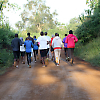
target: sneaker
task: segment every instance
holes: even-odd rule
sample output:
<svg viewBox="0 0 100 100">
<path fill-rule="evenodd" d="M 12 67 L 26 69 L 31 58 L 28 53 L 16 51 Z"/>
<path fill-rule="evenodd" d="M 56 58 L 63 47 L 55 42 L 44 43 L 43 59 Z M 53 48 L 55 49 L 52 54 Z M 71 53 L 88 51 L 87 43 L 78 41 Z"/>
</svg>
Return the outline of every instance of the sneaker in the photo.
<svg viewBox="0 0 100 100">
<path fill-rule="evenodd" d="M 14 67 L 16 67 L 16 61 L 14 61 Z"/>
<path fill-rule="evenodd" d="M 31 68 L 31 64 L 29 64 L 29 68 Z"/>
<path fill-rule="evenodd" d="M 70 58 L 68 56 L 68 61 L 70 61 Z"/>
<path fill-rule="evenodd" d="M 16 65 L 16 68 L 18 68 L 18 65 Z"/>
<path fill-rule="evenodd" d="M 59 66 L 59 64 L 56 65 Z"/>
<path fill-rule="evenodd" d="M 70 61 L 70 62 L 72 66 L 73 62 L 72 57 Z"/>
<path fill-rule="evenodd" d="M 41 66 L 44 67 L 45 67 L 45 65 Z"/>
<path fill-rule="evenodd" d="M 36 61 L 35 62 L 36 64 Z"/>
<path fill-rule="evenodd" d="M 68 61 L 68 58 L 66 56 L 66 61 Z"/>
</svg>

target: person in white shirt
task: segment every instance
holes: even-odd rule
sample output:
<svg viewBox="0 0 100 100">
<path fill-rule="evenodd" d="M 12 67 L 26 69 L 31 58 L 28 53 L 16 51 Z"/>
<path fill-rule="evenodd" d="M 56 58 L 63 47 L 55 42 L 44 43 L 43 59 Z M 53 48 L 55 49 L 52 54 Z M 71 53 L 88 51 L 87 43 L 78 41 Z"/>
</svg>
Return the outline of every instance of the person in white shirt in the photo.
<svg viewBox="0 0 100 100">
<path fill-rule="evenodd" d="M 45 37 L 43 32 L 40 33 L 41 36 L 37 38 L 37 43 L 38 41 L 40 53 L 43 66 L 43 67 L 47 67 L 45 65 L 46 53 L 47 48 L 48 40 L 46 36 Z"/>
<path fill-rule="evenodd" d="M 22 37 L 20 37 L 20 39 L 22 43 L 22 45 L 20 47 L 21 59 L 21 61 L 24 65 L 25 63 L 25 56 L 24 58 L 25 54 L 25 51 L 24 42 Z"/>
<path fill-rule="evenodd" d="M 49 46 L 51 39 L 49 36 L 47 36 L 47 32 L 45 32 L 45 36 L 46 36 L 48 40 L 49 44 L 47 44 L 47 51 L 46 49 L 47 56 L 46 56 L 48 60 L 49 56 L 49 54 L 50 44 Z"/>
<path fill-rule="evenodd" d="M 62 42 L 61 38 L 60 38 L 58 33 L 55 33 L 55 37 L 52 42 L 52 47 L 54 48 L 55 58 L 55 59 L 57 66 L 59 66 L 60 58 L 62 46 Z"/>
</svg>

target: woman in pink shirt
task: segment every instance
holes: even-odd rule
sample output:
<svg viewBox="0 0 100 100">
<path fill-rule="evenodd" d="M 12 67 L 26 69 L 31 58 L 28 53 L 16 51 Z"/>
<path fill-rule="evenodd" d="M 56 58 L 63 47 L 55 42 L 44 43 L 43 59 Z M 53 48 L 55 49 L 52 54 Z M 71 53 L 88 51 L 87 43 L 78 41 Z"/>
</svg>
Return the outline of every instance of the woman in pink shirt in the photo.
<svg viewBox="0 0 100 100">
<path fill-rule="evenodd" d="M 76 36 L 74 34 L 73 36 L 73 31 L 71 30 L 70 29 L 69 34 L 66 39 L 65 43 L 69 43 L 67 44 L 68 52 L 68 61 L 72 62 L 70 63 L 73 64 L 74 56 L 73 55 L 75 46 L 75 42 L 76 44 L 78 40 Z"/>
</svg>

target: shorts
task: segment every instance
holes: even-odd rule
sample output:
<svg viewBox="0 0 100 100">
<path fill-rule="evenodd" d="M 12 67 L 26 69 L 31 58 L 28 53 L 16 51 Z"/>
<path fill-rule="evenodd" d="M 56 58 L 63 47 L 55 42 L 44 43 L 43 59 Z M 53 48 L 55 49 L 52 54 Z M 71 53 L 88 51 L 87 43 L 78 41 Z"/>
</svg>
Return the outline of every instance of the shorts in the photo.
<svg viewBox="0 0 100 100">
<path fill-rule="evenodd" d="M 40 50 L 40 53 L 41 57 L 46 57 L 46 50 L 48 49 L 42 49 L 44 50 Z"/>
<path fill-rule="evenodd" d="M 51 52 L 55 50 L 54 49 L 51 45 Z"/>
<path fill-rule="evenodd" d="M 19 59 L 20 53 L 20 51 L 13 51 L 14 59 Z"/>
<path fill-rule="evenodd" d="M 50 53 L 49 52 L 49 48 L 46 49 L 46 54 Z"/>
<path fill-rule="evenodd" d="M 20 52 L 22 57 L 26 56 L 25 55 L 25 52 Z"/>
</svg>

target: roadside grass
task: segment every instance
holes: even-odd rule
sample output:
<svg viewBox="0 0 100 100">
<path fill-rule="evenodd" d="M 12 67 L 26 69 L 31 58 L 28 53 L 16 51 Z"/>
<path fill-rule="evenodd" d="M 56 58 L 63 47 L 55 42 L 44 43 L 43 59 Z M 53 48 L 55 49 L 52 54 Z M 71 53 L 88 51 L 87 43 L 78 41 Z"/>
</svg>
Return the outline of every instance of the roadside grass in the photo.
<svg viewBox="0 0 100 100">
<path fill-rule="evenodd" d="M 86 61 L 90 62 L 93 66 L 97 66 L 100 67 L 100 37 L 98 38 L 92 40 L 92 41 L 85 45 L 80 44 L 82 43 L 77 43 L 76 46 L 75 50 L 74 55 Z"/>
<path fill-rule="evenodd" d="M 7 68 L 11 67 L 13 63 L 13 54 L 11 50 L 3 49 L 1 49 L 0 54 L 0 75 L 4 74 L 7 70 Z"/>
</svg>

